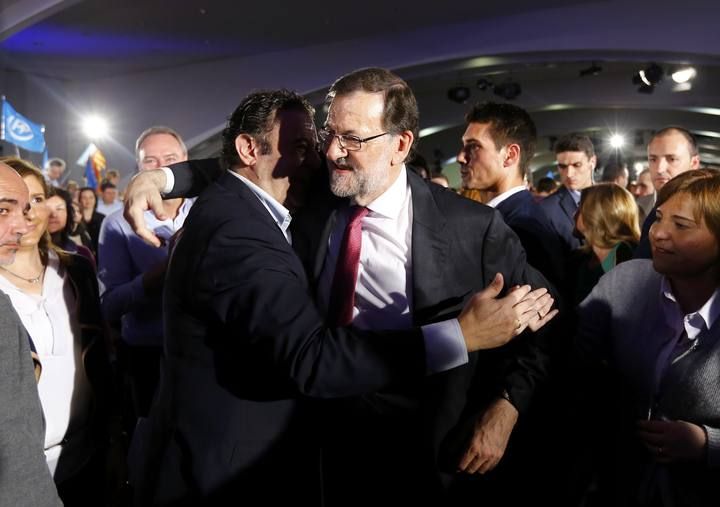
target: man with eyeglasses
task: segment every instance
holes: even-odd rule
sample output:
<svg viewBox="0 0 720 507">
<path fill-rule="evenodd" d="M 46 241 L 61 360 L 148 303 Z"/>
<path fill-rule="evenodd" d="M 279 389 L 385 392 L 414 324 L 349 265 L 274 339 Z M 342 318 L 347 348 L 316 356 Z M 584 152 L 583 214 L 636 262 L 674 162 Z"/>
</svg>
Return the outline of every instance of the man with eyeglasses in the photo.
<svg viewBox="0 0 720 507">
<path fill-rule="evenodd" d="M 403 80 L 385 69 L 363 69 L 342 77 L 330 87 L 328 118 L 320 134 L 329 172 L 329 187 L 337 199 L 307 207 L 293 219 L 293 246 L 308 265 L 319 307 L 329 322 L 361 330 L 382 329 L 402 330 L 454 317 L 473 294 L 494 281 L 507 287 L 528 283 L 535 287 L 546 287 L 544 278 L 527 266 L 519 241 L 493 210 L 425 181 L 405 169 L 405 163 L 418 133 L 418 109 L 413 93 Z M 469 473 L 490 468 L 490 459 L 482 459 L 469 445 L 473 427 L 489 401 L 500 398 L 522 409 L 529 401 L 540 371 L 528 371 L 524 366 L 525 357 L 538 351 L 513 346 L 495 354 L 470 354 L 467 364 L 425 380 L 397 383 L 387 390 L 325 404 L 323 466 L 327 505 L 402 504 L 442 498 L 443 481 L 451 481 L 463 457 Z M 359 222 L 360 240 L 356 277 L 348 298 L 337 297 L 337 274 L 345 264 L 349 232 Z M 528 323 L 537 330 L 557 313 L 545 304 Z M 441 477 L 437 469 L 441 460 L 447 473 Z M 132 210 L 133 191 L 128 192 Z"/>
</svg>

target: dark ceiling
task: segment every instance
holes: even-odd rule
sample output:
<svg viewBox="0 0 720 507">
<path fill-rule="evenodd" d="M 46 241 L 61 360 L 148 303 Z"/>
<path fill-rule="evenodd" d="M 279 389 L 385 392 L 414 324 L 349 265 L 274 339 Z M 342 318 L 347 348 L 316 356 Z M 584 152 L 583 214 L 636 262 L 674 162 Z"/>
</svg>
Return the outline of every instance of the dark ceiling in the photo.
<svg viewBox="0 0 720 507">
<path fill-rule="evenodd" d="M 147 125 L 160 122 L 179 127 L 197 154 L 211 153 L 217 147 L 217 133 L 239 98 L 253 88 L 287 86 L 300 90 L 320 106 L 326 87 L 339 75 L 359 66 L 376 65 L 392 68 L 411 83 L 420 104 L 422 135 L 420 150 L 428 158 L 452 159 L 457 148 L 467 104 L 448 100 L 449 88 L 468 87 L 469 100 L 506 100 L 492 90 L 516 82 L 521 93 L 510 100 L 531 112 L 542 137 L 533 167 L 542 171 L 552 166 L 551 141 L 569 130 L 587 131 L 602 145 L 609 134 L 619 130 L 630 140 L 624 154 L 630 162 L 643 159 L 644 144 L 651 131 L 671 123 L 686 126 L 700 137 L 704 163 L 720 164 L 720 32 L 714 26 L 720 15 L 720 2 L 693 0 L 669 6 L 650 0 L 623 1 L 533 0 L 467 2 L 463 0 L 435 2 L 369 0 L 341 4 L 324 0 L 305 2 L 276 2 L 120 0 L 0 0 L 0 69 L 0 85 L 17 91 L 25 83 L 61 96 L 67 112 L 64 123 L 57 118 L 54 130 L 74 131 L 80 106 L 100 104 L 117 117 L 114 145 L 108 146 L 109 159 L 122 168 L 132 165 L 132 141 Z M 651 94 L 638 92 L 631 75 L 655 62 L 661 65 L 664 77 Z M 676 91 L 668 72 L 691 63 L 698 73 L 689 90 Z M 82 143 L 67 133 L 67 157 L 72 158 Z M 28 95 L 25 106 L 41 116 L 45 108 Z M 594 64 L 602 69 L 597 75 L 579 75 Z M 484 91 L 476 85 L 484 79 Z"/>
</svg>

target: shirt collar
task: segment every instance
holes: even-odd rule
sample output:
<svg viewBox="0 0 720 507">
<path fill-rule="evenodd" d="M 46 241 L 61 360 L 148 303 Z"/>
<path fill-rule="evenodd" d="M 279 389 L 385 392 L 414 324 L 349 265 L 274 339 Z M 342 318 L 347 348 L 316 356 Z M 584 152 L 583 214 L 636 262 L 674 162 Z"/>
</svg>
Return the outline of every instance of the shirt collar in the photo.
<svg viewBox="0 0 720 507">
<path fill-rule="evenodd" d="M 576 205 L 578 205 L 580 201 L 581 197 L 581 191 L 573 189 L 567 189 L 567 190 L 574 201 Z"/>
<path fill-rule="evenodd" d="M 527 187 L 523 185 L 519 185 L 508 190 L 496 196 L 489 201 L 486 205 L 495 208 L 505 200 L 513 195 L 527 189 Z"/>
<path fill-rule="evenodd" d="M 403 207 L 408 192 L 407 173 L 404 164 L 397 178 L 387 190 L 373 201 L 366 206 L 371 211 L 375 214 L 390 218 L 396 218 L 399 214 Z"/>
<path fill-rule="evenodd" d="M 289 227 L 291 220 L 290 211 L 277 201 L 268 193 L 245 177 L 233 171 L 228 171 L 233 175 L 245 183 L 248 187 L 264 206 L 270 214 L 273 219 L 287 237 Z"/>
<path fill-rule="evenodd" d="M 703 305 L 700 309 L 684 316 L 673 293 L 671 285 L 667 277 L 663 277 L 661 283 L 660 289 L 666 311 L 666 318 L 673 327 L 677 326 L 670 320 L 675 318 L 675 324 L 680 318 L 689 338 L 694 339 L 705 328 L 709 329 L 713 325 L 720 315 L 720 288 L 716 289 L 710 297 Z"/>
</svg>

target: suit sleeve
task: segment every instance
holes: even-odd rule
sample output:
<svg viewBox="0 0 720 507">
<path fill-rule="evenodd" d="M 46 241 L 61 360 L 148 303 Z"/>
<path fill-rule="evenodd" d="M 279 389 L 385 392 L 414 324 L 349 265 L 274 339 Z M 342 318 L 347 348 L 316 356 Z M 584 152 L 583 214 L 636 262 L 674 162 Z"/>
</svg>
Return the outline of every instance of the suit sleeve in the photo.
<svg viewBox="0 0 720 507">
<path fill-rule="evenodd" d="M 510 401 L 521 414 L 527 411 L 537 387 L 547 378 L 550 356 L 550 341 L 557 327 L 552 322 L 536 333 L 527 331 L 506 345 L 504 374 L 498 389 L 506 391 Z M 524 250 L 517 237 L 496 212 L 483 241 L 486 277 L 489 281 L 496 272 L 503 272 L 506 290 L 515 285 L 529 284 L 533 289 L 544 287 L 551 291 L 557 302 L 558 298 L 552 285 L 536 270 L 527 264 Z"/>
<path fill-rule="evenodd" d="M 315 397 L 330 397 L 354 395 L 372 391 L 397 381 L 423 377 L 425 373 L 424 346 L 420 330 L 400 331 L 391 334 L 375 333 L 347 328 L 328 329 L 310 297 L 301 264 L 287 245 L 277 241 L 277 231 L 269 230 L 263 234 L 246 234 L 247 229 L 234 222 L 227 222 L 216 231 L 198 267 L 196 294 L 200 312 L 207 314 L 207 321 L 217 323 L 218 329 L 232 330 L 231 334 L 221 332 L 223 338 L 214 345 L 221 382 L 234 392 L 246 386 L 272 386 Z M 244 372 L 252 372 L 252 378 L 244 378 Z"/>
<path fill-rule="evenodd" d="M 219 159 L 215 158 L 203 159 L 190 160 L 173 164 L 168 167 L 172 172 L 175 179 L 175 183 L 171 192 L 165 195 L 166 199 L 182 197 L 196 197 L 223 173 L 223 169 Z"/>
</svg>

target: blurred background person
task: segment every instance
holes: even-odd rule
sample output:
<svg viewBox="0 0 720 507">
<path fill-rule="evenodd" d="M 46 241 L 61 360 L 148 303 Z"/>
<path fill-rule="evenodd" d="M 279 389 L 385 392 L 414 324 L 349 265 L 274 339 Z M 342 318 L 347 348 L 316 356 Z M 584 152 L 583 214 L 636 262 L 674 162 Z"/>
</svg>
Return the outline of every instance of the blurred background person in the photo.
<svg viewBox="0 0 720 507">
<path fill-rule="evenodd" d="M 123 208 L 122 201 L 119 200 L 118 195 L 118 190 L 116 185 L 109 181 L 105 180 L 100 186 L 100 199 L 97 203 L 96 210 L 97 212 L 107 216 Z"/>
<path fill-rule="evenodd" d="M 75 217 L 75 212 L 70 194 L 66 190 L 52 187 L 49 192 L 49 196 L 47 200 L 47 206 L 49 210 L 48 231 L 51 235 L 52 243 L 65 251 L 82 255 L 92 262 L 95 267 L 95 260 L 90 247 L 91 241 L 89 235 L 80 233 L 80 244 L 70 237 L 76 226 Z"/>
<path fill-rule="evenodd" d="M 569 272 L 570 285 L 567 293 L 568 299 L 575 306 L 586 297 L 603 274 L 608 272 L 618 264 L 631 259 L 640 236 L 638 209 L 633 197 L 628 191 L 613 183 L 603 183 L 583 189 L 576 217 L 576 229 L 585 238 L 585 244 L 573 253 Z"/>
<path fill-rule="evenodd" d="M 97 252 L 100 228 L 105 216 L 96 210 L 97 202 L 97 196 L 94 189 L 90 187 L 82 187 L 79 192 L 79 201 L 81 221 L 84 227 L 91 239 L 91 251 L 97 259 Z"/>
<path fill-rule="evenodd" d="M 613 159 L 604 166 L 601 181 L 604 182 L 614 183 L 623 188 L 627 188 L 629 179 L 629 172 L 625 163 Z"/>
<path fill-rule="evenodd" d="M 61 187 L 62 185 L 63 175 L 66 169 L 66 165 L 65 161 L 59 158 L 53 158 L 49 159 L 45 168 L 45 177 L 48 184 L 53 187 Z"/>
</svg>

